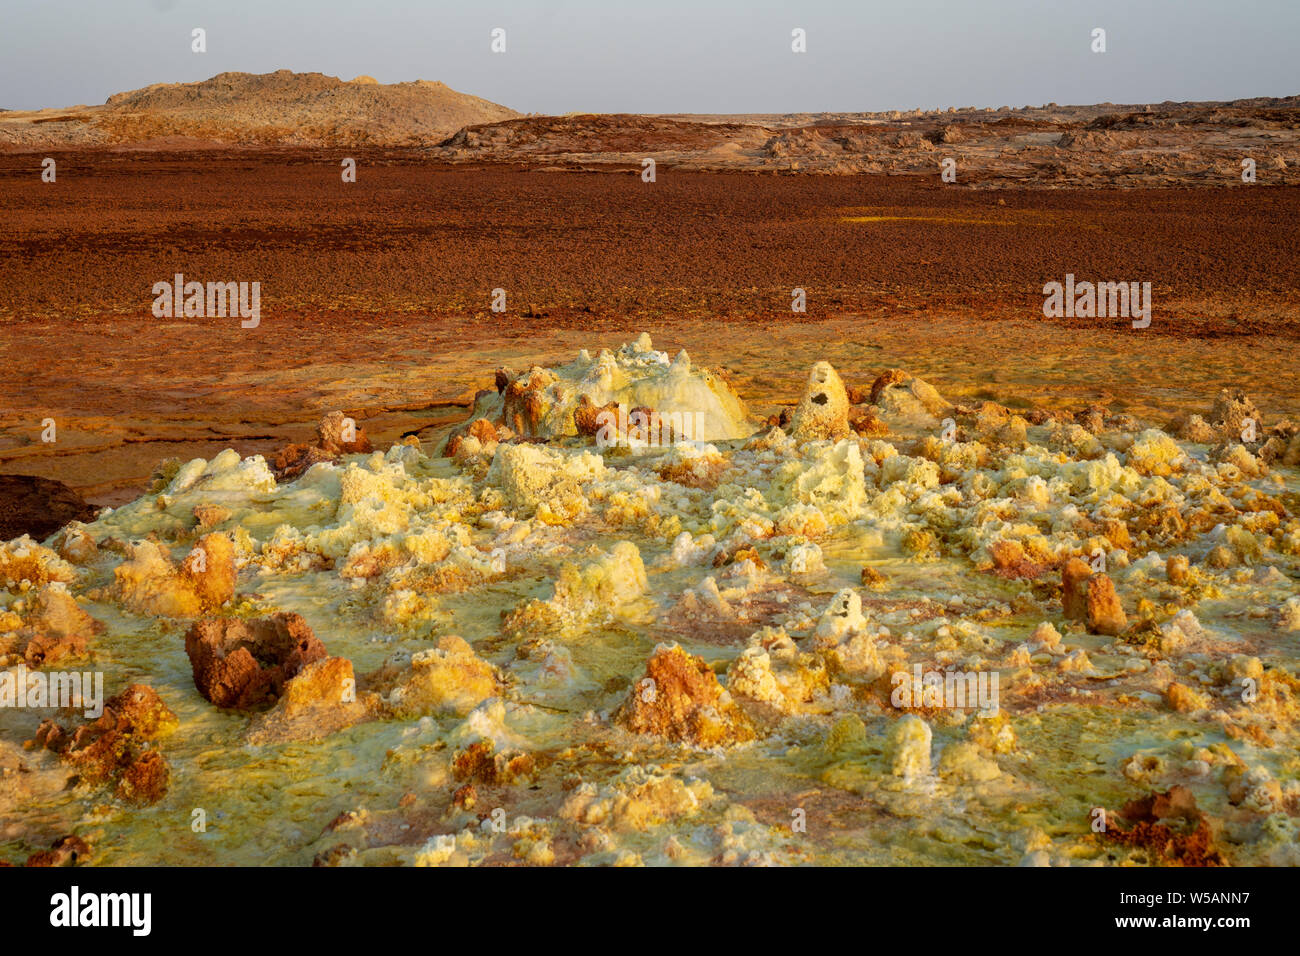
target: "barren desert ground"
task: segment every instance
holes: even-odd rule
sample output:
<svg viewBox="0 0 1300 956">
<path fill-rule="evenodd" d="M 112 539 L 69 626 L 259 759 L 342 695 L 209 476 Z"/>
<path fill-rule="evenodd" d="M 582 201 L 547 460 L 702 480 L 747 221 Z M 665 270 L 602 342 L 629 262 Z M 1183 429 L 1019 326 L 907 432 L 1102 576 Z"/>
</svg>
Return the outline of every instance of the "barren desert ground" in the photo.
<svg viewBox="0 0 1300 956">
<path fill-rule="evenodd" d="M 885 368 L 902 367 L 961 397 L 1061 409 L 1103 402 L 1160 424 L 1208 404 L 1220 387 L 1242 387 L 1267 412 L 1283 416 L 1294 404 L 1293 365 L 1300 273 L 1295 250 L 1300 188 L 967 190 L 912 176 L 817 176 L 663 171 L 652 185 L 632 171 L 562 172 L 513 167 L 432 165 L 418 152 L 347 150 L 360 165 L 357 184 L 340 182 L 338 150 L 211 150 L 183 153 L 95 150 L 59 155 L 60 182 L 41 184 L 31 154 L 0 155 L 0 310 L 6 378 L 0 457 L 4 471 L 63 479 L 95 504 L 119 504 L 141 491 L 158 459 L 212 454 L 230 445 L 245 454 L 269 452 L 310 432 L 321 412 L 341 408 L 385 442 L 415 430 L 427 439 L 455 420 L 498 365 L 546 363 L 588 347 L 615 346 L 649 330 L 663 349 L 686 348 L 702 364 L 729 368 L 737 391 L 766 415 L 796 402 L 807 365 L 828 359 L 849 382 L 868 383 Z M 1153 282 L 1151 327 L 1135 331 L 1126 320 L 1044 319 L 1042 285 L 1069 272 L 1083 279 Z M 197 281 L 258 280 L 262 285 L 262 320 L 257 329 L 241 329 L 238 319 L 155 319 L 150 288 L 178 271 Z M 52 416 L 61 430 L 58 444 L 40 442 L 41 421 Z M 791 289 L 807 290 L 807 314 L 791 313 Z M 489 311 L 493 288 L 507 290 L 507 314 Z"/>
</svg>

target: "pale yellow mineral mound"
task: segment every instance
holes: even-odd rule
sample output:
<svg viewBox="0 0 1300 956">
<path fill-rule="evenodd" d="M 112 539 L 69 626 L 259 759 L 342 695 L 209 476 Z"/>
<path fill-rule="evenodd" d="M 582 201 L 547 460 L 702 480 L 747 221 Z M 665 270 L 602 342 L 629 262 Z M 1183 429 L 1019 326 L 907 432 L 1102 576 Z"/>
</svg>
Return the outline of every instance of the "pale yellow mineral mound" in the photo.
<svg viewBox="0 0 1300 956">
<path fill-rule="evenodd" d="M 794 713 L 803 711 L 829 691 L 828 670 L 822 658 L 814 654 L 800 651 L 783 629 L 764 628 L 751 637 L 749 645 L 729 666 L 727 673 L 727 687 L 733 696 L 771 707 L 782 713 Z"/>
<path fill-rule="evenodd" d="M 495 668 L 479 657 L 464 639 L 454 635 L 444 635 L 435 647 L 412 655 L 408 666 L 390 662 L 367 678 L 366 687 L 382 695 L 387 711 L 394 717 L 405 719 L 431 714 L 448 713 L 464 716 L 481 703 L 497 694 L 499 687 Z"/>
<path fill-rule="evenodd" d="M 651 411 L 650 417 L 664 427 L 654 429 L 661 445 L 677 440 L 710 441 L 747 437 L 758 427 L 738 395 L 720 374 L 694 366 L 685 350 L 672 357 L 654 349 L 649 336 L 644 334 L 615 350 L 604 349 L 594 357 L 584 349 L 572 363 L 553 368 L 533 367 L 518 375 L 505 368 L 497 371 L 497 389 L 479 392 L 467 423 L 452 432 L 452 440 L 465 431 L 471 421 L 480 418 L 520 436 L 548 438 L 581 435 L 592 437 L 603 431 L 609 439 L 625 439 L 633 410 Z M 610 413 L 609 427 L 602 429 L 601 413 Z"/>
<path fill-rule="evenodd" d="M 103 626 L 82 609 L 63 582 L 50 582 L 29 593 L 29 598 L 0 613 L 0 667 L 23 661 L 30 667 L 46 666 L 65 658 L 81 658 L 87 656 L 89 639 L 104 630 Z M 21 607 L 22 613 L 14 609 Z"/>
<path fill-rule="evenodd" d="M 850 433 L 848 421 L 849 404 L 845 387 L 839 375 L 828 362 L 820 361 L 815 364 L 810 372 L 808 382 L 792 417 L 792 437 L 797 441 L 824 439 L 835 440 L 847 437 Z"/>
<path fill-rule="evenodd" d="M 55 552 L 36 543 L 25 535 L 7 543 L 0 542 L 0 585 L 7 587 L 27 581 L 32 585 L 42 585 L 51 581 L 72 582 L 75 577 L 75 570 Z"/>
<path fill-rule="evenodd" d="M 893 723 L 888 733 L 885 744 L 886 758 L 894 775 L 910 779 L 928 775 L 931 767 L 931 751 L 932 733 L 928 723 L 914 715 L 906 715 Z"/>
<path fill-rule="evenodd" d="M 216 610 L 233 596 L 236 574 L 233 543 L 227 535 L 212 532 L 201 538 L 177 567 L 166 548 L 154 541 L 146 540 L 127 546 L 128 559 L 114 570 L 113 595 L 123 606 L 139 614 L 169 617 L 193 617 Z"/>
<path fill-rule="evenodd" d="M 357 694 L 352 662 L 343 657 L 327 657 L 307 663 L 285 686 L 283 692 L 272 709 L 255 717 L 247 732 L 248 743 L 262 744 L 295 740 L 316 740 L 372 717 L 379 708 L 378 697 L 372 693 Z"/>
</svg>

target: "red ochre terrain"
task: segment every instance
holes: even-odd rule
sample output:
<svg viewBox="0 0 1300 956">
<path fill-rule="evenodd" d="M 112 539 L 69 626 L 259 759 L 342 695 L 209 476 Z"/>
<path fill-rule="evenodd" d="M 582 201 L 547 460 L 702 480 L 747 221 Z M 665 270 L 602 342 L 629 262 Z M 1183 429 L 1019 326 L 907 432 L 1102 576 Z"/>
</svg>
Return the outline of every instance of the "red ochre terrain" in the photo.
<svg viewBox="0 0 1300 956">
<path fill-rule="evenodd" d="M 1231 183 L 1220 188 L 973 189 L 932 176 L 796 175 L 768 172 L 692 172 L 659 165 L 656 183 L 643 183 L 638 170 L 564 171 L 434 162 L 426 152 L 358 149 L 220 149 L 185 152 L 98 149 L 55 153 L 57 182 L 41 182 L 41 153 L 0 154 L 0 349 L 6 374 L 0 413 L 0 472 L 59 478 L 99 505 L 133 499 L 160 458 L 210 456 L 225 447 L 264 455 L 308 436 L 323 410 L 342 409 L 362 422 L 378 448 L 410 431 L 432 438 L 504 364 L 519 367 L 570 359 L 577 349 L 616 346 L 645 330 L 662 350 L 688 349 L 696 363 L 727 368 L 741 395 L 763 414 L 795 401 L 812 361 L 830 360 L 850 384 L 868 385 L 882 369 L 902 366 L 949 395 L 1072 408 L 1099 401 L 1162 425 L 1186 409 L 1205 411 L 1221 386 L 1242 386 L 1270 418 L 1293 413 L 1300 265 L 1295 257 L 1300 188 Z M 1151 282 L 1152 326 L 1134 330 L 1126 319 L 1044 319 L 1042 286 L 1069 273 L 1082 280 Z M 236 318 L 156 319 L 151 286 L 180 272 L 188 281 L 261 282 L 260 326 L 245 330 Z M 341 182 L 342 157 L 357 159 L 357 183 Z M 507 313 L 489 311 L 495 288 L 507 290 Z M 807 313 L 790 312 L 795 287 L 806 289 Z M 43 420 L 56 422 L 57 441 L 41 442 Z"/>
</svg>

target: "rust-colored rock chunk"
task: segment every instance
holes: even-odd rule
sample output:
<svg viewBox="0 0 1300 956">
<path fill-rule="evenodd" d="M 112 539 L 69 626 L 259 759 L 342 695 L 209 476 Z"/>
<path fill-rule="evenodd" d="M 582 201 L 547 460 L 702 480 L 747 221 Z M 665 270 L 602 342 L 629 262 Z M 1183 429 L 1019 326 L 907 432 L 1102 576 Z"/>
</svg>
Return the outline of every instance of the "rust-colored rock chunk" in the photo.
<svg viewBox="0 0 1300 956">
<path fill-rule="evenodd" d="M 91 521 L 99 510 L 86 503 L 77 492 L 63 483 L 52 479 L 23 475 L 0 475 L 0 540 L 7 541 L 28 533 L 35 540 L 44 540 L 70 521 Z"/>
<path fill-rule="evenodd" d="M 901 369 L 894 368 L 886 371 L 876 378 L 871 387 L 870 394 L 870 400 L 872 404 L 878 404 L 881 395 L 888 386 L 902 383 L 909 377 L 907 373 Z"/>
<path fill-rule="evenodd" d="M 703 747 L 731 744 L 753 739 L 754 731 L 748 719 L 723 688 L 706 661 L 675 646 L 658 648 L 647 664 L 645 676 L 634 684 L 627 699 L 615 714 L 615 721 L 630 731 Z"/>
<path fill-rule="evenodd" d="M 185 640 L 196 687 L 204 698 L 221 707 L 250 710 L 269 704 L 280 696 L 286 683 L 308 663 L 327 657 L 326 649 L 299 614 L 280 612 L 266 618 L 243 620 L 227 618 L 210 618 L 197 621 L 187 632 Z"/>
<path fill-rule="evenodd" d="M 36 852 L 30 855 L 24 865 L 31 867 L 53 867 L 70 866 L 86 862 L 91 854 L 91 848 L 86 841 L 74 835 L 66 835 L 54 841 L 50 849 Z"/>
<path fill-rule="evenodd" d="M 1089 633 L 1113 636 L 1120 634 L 1127 626 L 1127 618 L 1111 580 L 1105 573 L 1097 573 L 1089 580 L 1086 599 L 1086 622 Z"/>
<path fill-rule="evenodd" d="M 1090 633 L 1115 636 L 1121 633 L 1127 626 L 1127 618 L 1112 581 L 1106 573 L 1094 572 L 1089 564 L 1076 557 L 1068 561 L 1063 570 L 1063 593 L 1062 598 L 1064 614 L 1068 620 L 1084 621 Z"/>
<path fill-rule="evenodd" d="M 1076 557 L 1069 559 L 1063 570 L 1063 603 L 1064 615 L 1067 620 L 1085 620 L 1087 613 L 1087 583 L 1093 572 L 1090 566 L 1082 560 Z"/>
<path fill-rule="evenodd" d="M 270 468 L 278 481 L 293 481 L 317 463 L 334 461 L 344 454 L 367 453 L 373 450 L 373 445 L 363 428 L 340 411 L 331 411 L 319 420 L 313 442 L 291 444 L 280 450 L 271 461 Z"/>
<path fill-rule="evenodd" d="M 173 731 L 178 723 L 177 718 L 152 688 L 146 685 L 134 684 L 106 702 L 102 715 L 93 721 L 88 721 L 70 733 L 52 720 L 44 720 L 36 732 L 34 744 L 55 752 L 75 767 L 82 783 L 94 785 L 114 783 L 118 797 L 129 802 L 145 805 L 155 803 L 165 795 L 169 780 L 169 768 L 164 755 L 150 748 L 150 743 Z"/>
</svg>

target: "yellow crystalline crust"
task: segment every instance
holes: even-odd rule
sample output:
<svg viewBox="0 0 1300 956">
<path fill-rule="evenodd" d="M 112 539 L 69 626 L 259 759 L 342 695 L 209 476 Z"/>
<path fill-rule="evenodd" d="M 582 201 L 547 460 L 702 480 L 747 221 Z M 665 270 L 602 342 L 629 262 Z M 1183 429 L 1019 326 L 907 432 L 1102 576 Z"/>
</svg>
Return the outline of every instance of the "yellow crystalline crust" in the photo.
<svg viewBox="0 0 1300 956">
<path fill-rule="evenodd" d="M 384 698 L 392 715 L 404 719 L 445 712 L 463 716 L 497 693 L 498 685 L 496 674 L 492 666 L 478 657 L 468 643 L 458 636 L 448 635 L 439 640 L 438 647 L 419 652 L 411 658 L 410 667 L 387 666 L 372 675 L 365 689 L 377 692 Z"/>
<path fill-rule="evenodd" d="M 230 537 L 214 532 L 200 539 L 178 567 L 174 564 L 167 550 L 153 542 L 145 541 L 131 548 L 129 558 L 114 570 L 114 593 L 123 605 L 140 614 L 164 617 L 194 617 L 218 608 L 233 596 L 235 582 L 234 547 Z"/>
<path fill-rule="evenodd" d="M 1297 694 L 1289 636 L 1300 629 L 1295 476 L 1256 448 L 1192 446 L 1159 430 L 1029 411 L 952 405 L 907 375 L 882 385 L 878 403 L 821 368 L 810 378 L 796 426 L 660 448 L 605 448 L 567 425 L 583 381 L 597 398 L 673 401 L 691 392 L 674 381 L 695 376 L 685 360 L 660 360 L 644 342 L 634 349 L 511 378 L 522 386 L 475 400 L 475 422 L 447 457 L 410 443 L 314 464 L 295 480 L 276 482 L 263 461 L 230 453 L 165 469 L 154 492 L 42 547 L 24 540 L 0 546 L 0 639 L 29 628 L 56 581 L 94 612 L 187 619 L 301 608 L 330 649 L 329 686 L 356 661 L 365 718 L 413 724 L 359 728 L 355 740 L 382 741 L 384 769 L 448 832 L 419 835 L 399 859 L 461 864 L 482 859 L 606 863 L 723 858 L 748 832 L 770 849 L 777 827 L 745 820 L 740 809 L 773 819 L 749 783 L 769 780 L 781 800 L 806 787 L 821 814 L 853 792 L 863 831 L 836 844 L 796 850 L 815 860 L 866 859 L 881 843 L 883 820 L 921 820 L 907 846 L 921 858 L 1018 862 L 1020 845 L 1098 859 L 1077 794 L 1045 799 L 1084 752 L 1090 798 L 1111 807 L 1190 780 L 1206 812 L 1241 823 L 1235 860 L 1289 859 L 1259 838 L 1295 800 Z M 913 669 L 1001 675 L 1002 712 L 977 718 L 950 703 L 910 707 L 891 701 L 892 677 Z M 452 755 L 487 744 L 540 770 L 524 788 L 513 779 L 454 777 Z M 286 693 L 281 721 L 249 739 L 292 740 L 300 722 L 336 735 L 347 713 L 316 720 L 317 698 L 306 681 Z M 543 815 L 498 838 L 481 827 L 489 799 Z M 1054 836 L 1021 840 L 1014 830 L 1020 808 Z M 704 850 L 680 836 L 696 826 L 729 828 Z M 870 410 L 890 442 L 861 436 L 848 426 Z M 727 799 L 680 769 L 728 777 Z M 525 438 L 495 417 L 494 401 L 528 427 Z M 112 634 L 114 655 L 136 638 Z M 1062 575 L 1082 564 L 1085 575 L 1072 585 Z"/>
</svg>

